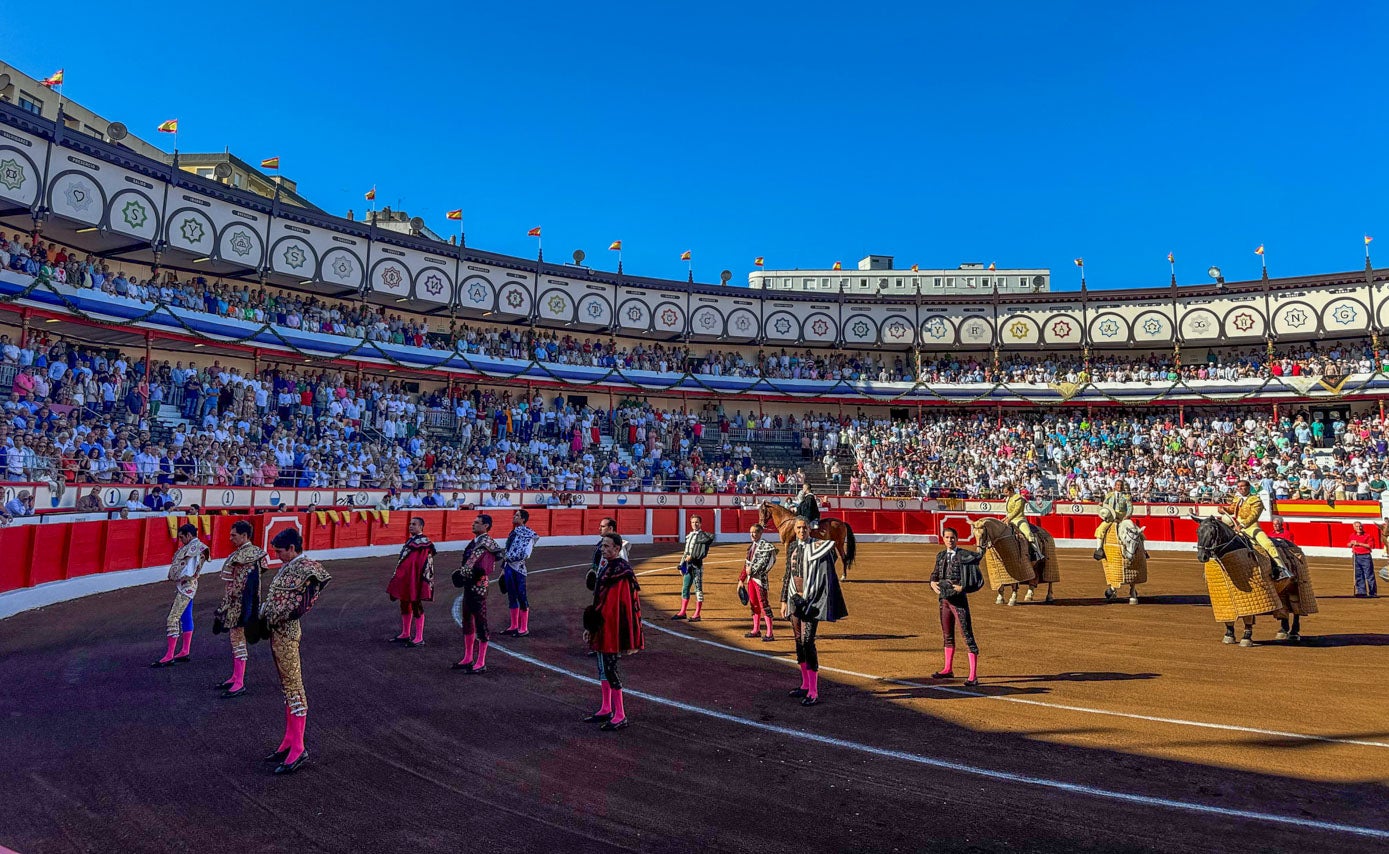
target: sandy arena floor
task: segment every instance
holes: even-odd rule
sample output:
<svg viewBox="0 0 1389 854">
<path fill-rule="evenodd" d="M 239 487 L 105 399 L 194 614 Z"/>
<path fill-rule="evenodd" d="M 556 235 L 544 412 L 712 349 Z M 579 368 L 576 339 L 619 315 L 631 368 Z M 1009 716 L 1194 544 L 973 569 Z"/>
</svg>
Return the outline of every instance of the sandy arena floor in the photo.
<svg viewBox="0 0 1389 854">
<path fill-rule="evenodd" d="M 743 548 L 719 545 L 707 562 L 705 619 L 695 624 L 671 621 L 680 583 L 667 547 L 637 547 L 648 649 L 623 663 L 633 727 L 611 735 L 577 721 L 598 703 L 592 662 L 578 641 L 589 549 L 543 549 L 531 563 L 532 637 L 493 643 L 487 675 L 469 676 L 447 670 L 462 652 L 447 581 L 429 611 L 428 646 L 411 651 L 385 641 L 399 629 L 398 613 L 383 593 L 392 559 L 332 563 L 335 580 L 304 624 L 311 763 L 291 778 L 273 778 L 258 760 L 279 740 L 283 708 L 267 647 L 253 647 L 246 696 L 224 702 L 210 686 L 230 671 L 226 640 L 209 633 L 220 582 L 207 578 L 194 608 L 199 627 L 192 663 L 159 671 L 145 667 L 161 651 L 166 585 L 146 586 L 67 603 L 0 622 L 0 749 L 0 843 L 21 852 L 96 851 L 455 851 L 1126 850 L 1384 850 L 1389 843 L 1389 666 L 1386 600 L 1352 599 L 1349 560 L 1313 560 L 1321 613 L 1304 621 L 1301 645 L 1273 641 L 1277 621 L 1260 619 L 1253 650 L 1221 644 L 1193 553 L 1155 553 L 1140 605 L 1103 602 L 1100 568 L 1081 552 L 1067 552 L 1056 605 L 994 606 L 991 595 L 972 596 L 983 684 L 976 690 L 930 683 L 942 650 L 934 597 L 926 583 L 936 546 L 865 544 L 845 592 L 851 618 L 821 628 L 822 704 L 807 710 L 785 696 L 798 682 L 788 624 L 779 621 L 775 644 L 743 638 L 751 622 L 733 592 Z M 493 630 L 506 627 L 505 599 L 495 592 L 490 601 Z"/>
</svg>

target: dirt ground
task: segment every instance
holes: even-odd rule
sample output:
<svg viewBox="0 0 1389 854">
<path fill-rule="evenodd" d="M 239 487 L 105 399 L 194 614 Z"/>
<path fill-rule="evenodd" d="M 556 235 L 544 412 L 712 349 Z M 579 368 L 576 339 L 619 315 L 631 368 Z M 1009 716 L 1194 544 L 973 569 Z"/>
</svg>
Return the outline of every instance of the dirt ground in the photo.
<svg viewBox="0 0 1389 854">
<path fill-rule="evenodd" d="M 1222 645 L 1193 553 L 1155 553 L 1139 605 L 1103 602 L 1099 567 L 1081 552 L 1067 552 L 1056 604 L 994 605 L 990 594 L 971 597 L 981 655 L 981 686 L 931 683 L 942 654 L 936 600 L 926 583 L 936 546 L 865 544 L 845 590 L 850 618 L 821 626 L 821 705 L 807 710 L 785 696 L 798 682 L 788 624 L 778 622 L 776 643 L 743 638 L 751 622 L 733 592 L 742 548 L 718 545 L 707 562 L 705 619 L 695 624 L 672 621 L 680 581 L 667 547 L 637 547 L 648 650 L 623 662 L 632 727 L 607 734 L 577 720 L 598 705 L 593 665 L 578 639 L 589 549 L 542 549 L 531 563 L 532 637 L 494 642 L 486 675 L 470 676 L 447 669 L 462 653 L 447 581 L 430 607 L 426 647 L 410 650 L 386 642 L 399 628 L 398 613 L 383 591 L 394 562 L 388 558 L 333 563 L 334 581 L 306 621 L 303 654 L 309 700 L 309 763 L 293 777 L 275 779 L 258 760 L 280 740 L 283 708 L 267 647 L 252 647 L 247 696 L 224 702 L 210 686 L 230 672 L 226 640 L 209 632 L 221 582 L 207 577 L 195 602 L 194 661 L 161 671 L 145 666 L 161 653 L 167 585 L 151 585 L 62 604 L 0 621 L 0 792 L 0 843 L 24 854 L 75 851 L 203 851 L 226 847 L 263 851 L 805 851 L 1383 850 L 1389 842 L 1389 636 L 1386 600 L 1352 599 L 1349 560 L 1313 560 L 1321 613 L 1304 621 L 1302 644 L 1273 641 L 1276 621 L 1260 619 L 1254 649 Z M 493 631 L 506 626 L 505 598 L 494 592 L 490 602 Z"/>
</svg>

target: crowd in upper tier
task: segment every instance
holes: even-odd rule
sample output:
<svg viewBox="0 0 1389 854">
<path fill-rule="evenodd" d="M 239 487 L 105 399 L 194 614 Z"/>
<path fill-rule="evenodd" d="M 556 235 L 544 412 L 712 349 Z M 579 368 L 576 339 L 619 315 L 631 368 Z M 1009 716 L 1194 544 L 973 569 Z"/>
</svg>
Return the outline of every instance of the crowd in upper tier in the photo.
<svg viewBox="0 0 1389 854">
<path fill-rule="evenodd" d="M 1174 353 L 1118 355 L 1096 349 L 1087 360 L 1075 352 L 1036 355 L 1002 352 L 996 365 L 992 354 L 922 354 L 920 362 L 908 351 L 760 350 L 756 353 L 694 348 L 676 344 L 646 343 L 619 345 L 615 339 L 512 326 L 475 326 L 455 321 L 432 331 L 424 319 L 406 316 L 366 302 L 348 303 L 241 282 L 209 282 L 202 276 L 180 281 L 172 270 L 155 277 L 130 274 L 99 258 L 19 234 L 0 236 L 0 265 L 54 281 L 156 305 L 296 329 L 487 357 L 617 369 L 776 379 L 918 382 L 933 385 L 976 383 L 1036 384 L 1102 382 L 1155 384 L 1183 381 L 1256 379 L 1271 376 L 1341 376 L 1389 368 L 1389 353 L 1377 354 L 1367 340 L 1315 342 L 1280 347 L 1271 360 L 1266 347 L 1215 349 L 1178 361 Z"/>
</svg>

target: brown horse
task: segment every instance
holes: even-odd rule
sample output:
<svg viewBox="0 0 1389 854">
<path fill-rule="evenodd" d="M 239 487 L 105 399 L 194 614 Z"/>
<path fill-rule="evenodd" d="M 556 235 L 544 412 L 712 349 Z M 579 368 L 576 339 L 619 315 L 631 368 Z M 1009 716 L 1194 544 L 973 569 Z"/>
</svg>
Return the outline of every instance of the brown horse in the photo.
<svg viewBox="0 0 1389 854">
<path fill-rule="evenodd" d="M 833 542 L 843 565 L 842 580 L 848 581 L 848 572 L 854 562 L 856 554 L 856 542 L 853 530 L 844 522 L 838 519 L 822 518 L 809 529 L 812 539 L 829 540 Z M 795 512 L 770 501 L 765 501 L 760 505 L 761 523 L 765 527 L 775 528 L 783 542 L 790 542 L 793 538 L 793 529 L 797 516 Z"/>
</svg>

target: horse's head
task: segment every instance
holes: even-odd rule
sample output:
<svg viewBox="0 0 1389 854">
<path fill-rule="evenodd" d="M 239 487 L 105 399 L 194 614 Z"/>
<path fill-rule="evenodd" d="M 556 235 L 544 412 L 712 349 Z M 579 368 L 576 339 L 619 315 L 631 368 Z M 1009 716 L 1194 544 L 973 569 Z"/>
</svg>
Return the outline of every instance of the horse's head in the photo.
<svg viewBox="0 0 1389 854">
<path fill-rule="evenodd" d="M 760 522 L 764 527 L 772 525 L 771 503 L 768 501 L 763 501 L 760 506 Z"/>
<path fill-rule="evenodd" d="M 1197 533 L 1197 559 L 1203 563 L 1220 553 L 1220 549 L 1233 538 L 1234 533 L 1215 516 L 1206 516 L 1200 522 Z"/>
<path fill-rule="evenodd" d="M 971 527 L 973 538 L 980 551 L 986 551 L 990 548 L 992 539 L 989 533 L 990 527 L 988 524 L 991 520 L 987 518 L 974 519 L 971 523 Z"/>
</svg>

